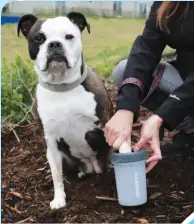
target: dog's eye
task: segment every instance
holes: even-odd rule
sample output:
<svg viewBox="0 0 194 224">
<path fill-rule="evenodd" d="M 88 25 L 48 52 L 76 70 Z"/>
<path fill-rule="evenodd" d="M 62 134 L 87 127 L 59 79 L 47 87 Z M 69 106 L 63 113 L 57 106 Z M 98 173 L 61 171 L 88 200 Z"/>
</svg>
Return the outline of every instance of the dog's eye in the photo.
<svg viewBox="0 0 194 224">
<path fill-rule="evenodd" d="M 70 40 L 74 38 L 74 36 L 70 34 L 69 34 L 65 36 L 65 40 L 66 39 Z"/>
<path fill-rule="evenodd" d="M 35 41 L 38 43 L 43 43 L 45 40 L 45 36 L 43 34 L 39 34 L 35 37 Z"/>
</svg>

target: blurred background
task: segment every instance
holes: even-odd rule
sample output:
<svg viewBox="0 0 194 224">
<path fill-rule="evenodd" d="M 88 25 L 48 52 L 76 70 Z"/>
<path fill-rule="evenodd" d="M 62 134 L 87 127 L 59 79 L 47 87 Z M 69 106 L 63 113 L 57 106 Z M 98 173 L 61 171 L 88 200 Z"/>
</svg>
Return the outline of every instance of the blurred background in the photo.
<svg viewBox="0 0 194 224">
<path fill-rule="evenodd" d="M 110 17 L 116 16 L 139 17 L 148 15 L 152 1 L 127 1 L 123 2 L 119 1 L 110 1 L 106 2 L 98 1 L 84 1 L 80 2 L 72 1 L 60 1 L 38 2 L 22 2 L 14 1 L 16 2 L 11 2 L 6 5 L 3 9 L 3 14 L 11 14 L 34 13 L 54 13 L 64 14 L 70 11 L 75 10 L 81 11 L 91 15 Z"/>
</svg>

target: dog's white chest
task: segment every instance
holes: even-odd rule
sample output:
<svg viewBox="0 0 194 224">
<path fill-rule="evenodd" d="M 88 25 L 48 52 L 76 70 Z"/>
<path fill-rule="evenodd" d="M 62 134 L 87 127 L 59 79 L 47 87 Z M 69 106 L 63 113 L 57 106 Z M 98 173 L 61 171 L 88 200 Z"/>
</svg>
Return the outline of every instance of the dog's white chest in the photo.
<svg viewBox="0 0 194 224">
<path fill-rule="evenodd" d="M 94 122 L 99 119 L 95 116 L 96 102 L 92 93 L 86 92 L 82 85 L 70 91 L 60 93 L 48 91 L 48 90 L 43 88 L 42 86 L 38 85 L 37 92 L 38 110 L 44 129 L 45 137 L 54 139 L 59 140 L 60 138 L 64 138 L 65 142 L 69 145 L 72 155 L 78 158 L 84 156 L 89 157 L 93 152 L 90 148 L 85 139 L 85 135 L 88 131 L 93 130 L 95 126 Z"/>
</svg>

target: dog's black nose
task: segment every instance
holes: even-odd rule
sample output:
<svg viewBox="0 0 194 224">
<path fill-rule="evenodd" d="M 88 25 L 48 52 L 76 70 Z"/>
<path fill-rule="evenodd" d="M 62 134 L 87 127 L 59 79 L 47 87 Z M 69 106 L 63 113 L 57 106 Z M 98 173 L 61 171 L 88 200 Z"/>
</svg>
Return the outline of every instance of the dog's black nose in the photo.
<svg viewBox="0 0 194 224">
<path fill-rule="evenodd" d="M 58 50 L 62 48 L 62 44 L 58 41 L 52 41 L 54 42 L 50 42 L 48 46 L 49 50 Z"/>
</svg>

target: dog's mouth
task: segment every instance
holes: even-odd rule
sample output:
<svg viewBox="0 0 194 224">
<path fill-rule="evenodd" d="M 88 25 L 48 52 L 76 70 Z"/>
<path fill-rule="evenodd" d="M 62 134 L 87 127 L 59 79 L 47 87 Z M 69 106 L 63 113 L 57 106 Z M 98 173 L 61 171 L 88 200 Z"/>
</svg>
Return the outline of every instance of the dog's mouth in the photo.
<svg viewBox="0 0 194 224">
<path fill-rule="evenodd" d="M 53 54 L 55 55 L 50 55 L 47 60 L 46 66 L 45 70 L 52 70 L 67 69 L 65 68 L 70 69 L 69 63 L 66 57 L 62 55 L 58 54 Z"/>
</svg>

